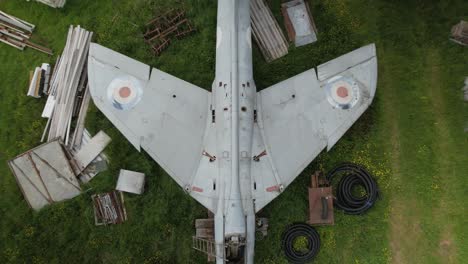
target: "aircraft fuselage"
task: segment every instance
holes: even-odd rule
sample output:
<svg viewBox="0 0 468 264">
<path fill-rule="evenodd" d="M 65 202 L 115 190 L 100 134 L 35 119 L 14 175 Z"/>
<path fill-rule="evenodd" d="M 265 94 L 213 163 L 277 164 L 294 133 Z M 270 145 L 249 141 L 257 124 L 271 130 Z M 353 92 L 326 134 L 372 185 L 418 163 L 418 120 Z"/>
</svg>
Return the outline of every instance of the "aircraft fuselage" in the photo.
<svg viewBox="0 0 468 264">
<path fill-rule="evenodd" d="M 250 167 L 254 154 L 252 152 L 252 138 L 254 122 L 254 115 L 257 93 L 253 78 L 252 63 L 252 51 L 249 0 L 234 1 L 230 0 L 218 0 L 217 36 L 216 47 L 216 75 L 212 88 L 212 96 L 213 108 L 216 114 L 217 157 L 219 166 L 219 174 L 222 181 L 220 185 L 220 197 L 215 215 L 215 238 L 217 246 L 217 256 L 224 254 L 223 243 L 229 250 L 240 245 L 239 254 L 245 249 L 245 263 L 253 263 L 254 232 L 255 228 L 255 217 L 253 199 L 244 199 L 252 196 L 243 192 L 248 192 L 250 188 L 241 188 L 241 186 L 251 186 Z M 217 262 L 224 262 L 219 256 Z"/>
</svg>

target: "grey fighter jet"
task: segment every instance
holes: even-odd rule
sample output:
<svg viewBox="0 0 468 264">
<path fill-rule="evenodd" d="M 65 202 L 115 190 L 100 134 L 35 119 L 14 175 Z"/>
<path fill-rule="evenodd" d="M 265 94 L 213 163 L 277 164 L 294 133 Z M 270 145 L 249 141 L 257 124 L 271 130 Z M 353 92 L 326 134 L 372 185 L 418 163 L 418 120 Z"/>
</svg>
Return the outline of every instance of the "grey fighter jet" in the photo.
<svg viewBox="0 0 468 264">
<path fill-rule="evenodd" d="M 210 92 L 97 44 L 91 44 L 88 63 L 89 87 L 95 104 L 135 147 L 146 151 L 186 192 L 214 214 L 215 232 L 214 244 L 217 264 L 237 259 L 247 263 L 254 263 L 255 214 L 281 193 L 326 146 L 328 151 L 368 107 L 372 101 L 376 90 L 377 70 L 376 48 L 373 44 L 358 49 L 258 92 L 252 75 L 252 47 L 249 0 L 218 0 L 216 55 L 216 76 Z"/>
</svg>

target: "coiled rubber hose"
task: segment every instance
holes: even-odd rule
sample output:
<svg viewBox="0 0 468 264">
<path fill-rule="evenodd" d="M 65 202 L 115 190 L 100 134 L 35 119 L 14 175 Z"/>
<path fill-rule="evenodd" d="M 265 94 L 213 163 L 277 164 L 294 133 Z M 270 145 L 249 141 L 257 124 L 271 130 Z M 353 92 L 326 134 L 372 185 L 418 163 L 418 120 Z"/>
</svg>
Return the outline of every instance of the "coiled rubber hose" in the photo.
<svg viewBox="0 0 468 264">
<path fill-rule="evenodd" d="M 297 223 L 288 227 L 283 234 L 282 239 L 282 248 L 287 258 L 291 263 L 296 264 L 300 264 L 305 263 L 313 259 L 317 254 L 319 250 L 320 246 L 320 237 L 317 231 L 311 226 L 305 223 Z M 294 249 L 294 244 L 296 239 L 301 237 L 307 238 L 306 249 L 304 250 Z"/>
<path fill-rule="evenodd" d="M 335 206 L 348 214 L 356 215 L 363 214 L 372 207 L 379 196 L 379 190 L 376 182 L 370 173 L 363 167 L 359 165 L 351 163 L 345 163 L 336 167 L 327 174 L 327 179 L 330 184 L 335 177 L 341 175 L 341 177 L 336 188 L 336 198 L 334 202 Z M 361 196 L 356 196 L 352 194 L 353 188 L 358 186 L 362 186 L 365 191 L 365 195 Z"/>
</svg>

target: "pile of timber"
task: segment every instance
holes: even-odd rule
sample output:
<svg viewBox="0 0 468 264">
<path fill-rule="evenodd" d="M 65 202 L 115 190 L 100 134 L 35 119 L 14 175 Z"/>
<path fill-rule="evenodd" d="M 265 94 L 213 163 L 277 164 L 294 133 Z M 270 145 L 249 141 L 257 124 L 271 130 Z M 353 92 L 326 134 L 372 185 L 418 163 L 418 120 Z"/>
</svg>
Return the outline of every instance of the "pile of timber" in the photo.
<svg viewBox="0 0 468 264">
<path fill-rule="evenodd" d="M 36 0 L 34 1 L 40 2 L 55 8 L 61 8 L 65 5 L 66 1 L 67 0 Z"/>
<path fill-rule="evenodd" d="M 151 49 L 156 56 L 160 55 L 162 51 L 166 49 L 174 38 L 180 39 L 196 31 L 190 22 L 186 17 L 185 11 L 177 9 L 173 9 L 160 16 L 154 18 L 148 22 L 147 22 L 145 26 L 146 30 L 144 34 L 145 41 L 150 45 Z"/>
<path fill-rule="evenodd" d="M 270 62 L 287 54 L 289 45 L 281 29 L 268 6 L 265 4 L 264 0 L 252 0 L 250 3 L 251 23 L 253 36 L 266 61 Z"/>
<path fill-rule="evenodd" d="M 468 45 L 468 22 L 463 20 L 459 22 L 459 23 L 452 27 L 451 32 L 451 40 L 457 43 L 465 46 Z"/>
<path fill-rule="evenodd" d="M 49 119 L 41 140 L 43 142 L 47 133 L 49 141 L 55 138 L 61 138 L 67 147 L 72 147 L 80 142 L 84 127 L 84 120 L 86 115 L 86 111 L 90 100 L 89 88 L 87 86 L 87 69 L 86 69 L 89 47 L 93 33 L 86 30 L 78 26 L 76 27 L 70 26 L 66 44 L 63 53 L 59 58 L 51 77 L 49 89 L 46 91 L 49 96 L 45 107 L 42 116 Z M 73 126 L 77 128 L 72 131 Z M 71 124 L 75 121 L 76 125 Z"/>
<path fill-rule="evenodd" d="M 30 47 L 32 48 L 50 55 L 52 55 L 52 51 L 47 48 L 34 43 L 29 40 L 35 27 L 34 25 L 30 23 L 15 17 L 4 12 L 0 11 L 0 41 L 6 44 L 21 50 L 24 50 L 25 47 Z"/>
<path fill-rule="evenodd" d="M 51 68 L 49 64 L 45 63 L 43 63 L 40 67 L 36 67 L 34 71 L 30 73 L 30 81 L 29 88 L 27 94 L 27 95 L 32 97 L 39 98 L 48 90 L 51 71 Z"/>
<path fill-rule="evenodd" d="M 124 199 L 122 193 L 118 191 L 111 191 L 113 192 L 92 195 L 93 204 L 94 206 L 95 223 L 98 227 L 99 225 L 118 224 L 127 221 L 127 217 L 126 210 L 124 204 Z"/>
</svg>

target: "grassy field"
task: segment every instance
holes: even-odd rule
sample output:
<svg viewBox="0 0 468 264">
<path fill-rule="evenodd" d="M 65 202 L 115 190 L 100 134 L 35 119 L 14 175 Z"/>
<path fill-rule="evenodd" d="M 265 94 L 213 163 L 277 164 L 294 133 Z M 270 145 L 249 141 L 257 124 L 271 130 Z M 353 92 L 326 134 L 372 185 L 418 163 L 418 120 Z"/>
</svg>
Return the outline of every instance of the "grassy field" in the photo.
<svg viewBox="0 0 468 264">
<path fill-rule="evenodd" d="M 363 163 L 375 174 L 383 195 L 372 210 L 364 216 L 350 216 L 337 212 L 334 227 L 318 227 L 322 240 L 322 247 L 315 263 L 466 263 L 468 255 L 468 135 L 463 129 L 468 126 L 468 103 L 462 102 L 461 89 L 464 77 L 468 75 L 468 49 L 448 41 L 449 28 L 461 19 L 467 20 L 468 1 L 464 0 L 443 1 L 387 0 L 317 0 L 310 3 L 319 33 L 319 42 L 300 48 L 291 47 L 288 55 L 270 64 L 265 63 L 258 50 L 254 49 L 254 69 L 257 86 L 262 89 L 368 43 L 375 42 L 378 50 L 379 78 L 376 98 L 370 108 L 329 153 L 323 152 L 285 192 L 259 214 L 270 219 L 269 236 L 256 243 L 256 263 L 287 263 L 280 250 L 281 233 L 290 222 L 307 220 L 307 189 L 310 173 L 317 169 L 327 170 L 344 160 Z M 37 213 L 28 208 L 6 164 L 7 160 L 38 144 L 45 122 L 40 116 L 45 101 L 25 97 L 29 71 L 44 61 L 53 63 L 56 59 L 29 49 L 21 52 L 0 43 L 0 263 L 205 263 L 205 257 L 191 249 L 194 219 L 206 217 L 206 210 L 184 193 L 172 179 L 145 153 L 139 154 L 95 107 L 91 107 L 87 127 L 94 133 L 102 129 L 114 139 L 106 151 L 111 160 L 110 169 L 83 187 L 87 191 L 75 199 L 48 207 Z M 185 0 L 176 3 L 185 7 L 198 30 L 197 34 L 174 43 L 158 58 L 153 57 L 142 40 L 140 25 L 150 18 L 174 5 L 172 1 L 152 0 L 68 0 L 65 9 L 56 10 L 41 4 L 17 0 L 0 0 L 0 9 L 38 25 L 33 37 L 60 53 L 65 43 L 66 33 L 70 24 L 80 25 L 96 33 L 94 41 L 198 85 L 209 89 L 214 76 L 216 0 Z M 90 194 L 114 189 L 119 168 L 138 170 L 147 173 L 148 189 L 142 196 L 125 195 L 129 221 L 121 225 L 102 227 L 94 226 Z M 279 7 L 280 0 L 268 1 L 278 19 L 282 23 Z"/>
</svg>

